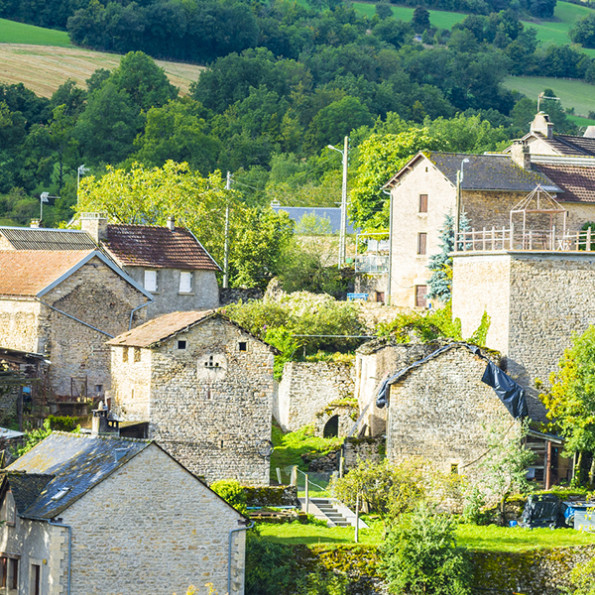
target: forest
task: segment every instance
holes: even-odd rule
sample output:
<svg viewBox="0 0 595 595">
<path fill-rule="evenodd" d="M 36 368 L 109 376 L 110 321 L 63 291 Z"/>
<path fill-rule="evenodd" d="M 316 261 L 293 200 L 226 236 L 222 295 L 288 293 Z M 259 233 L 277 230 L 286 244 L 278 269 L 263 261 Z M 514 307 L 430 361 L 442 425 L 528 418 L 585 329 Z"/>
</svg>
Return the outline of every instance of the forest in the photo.
<svg viewBox="0 0 595 595">
<path fill-rule="evenodd" d="M 67 27 L 73 40 L 83 45 L 127 53 L 116 70 L 97 69 L 83 90 L 69 80 L 48 99 L 38 97 L 22 85 L 0 84 L 0 222 L 21 225 L 38 216 L 42 191 L 53 197 L 44 206 L 44 224 L 53 226 L 73 217 L 79 183 L 82 195 L 106 177 L 144 169 L 162 176 L 166 163 L 186 164 L 190 174 L 222 190 L 226 171 L 232 172 L 234 200 L 259 213 L 274 200 L 287 205 L 333 206 L 340 198 L 340 157 L 326 145 L 341 145 L 344 136 L 350 136 L 349 167 L 352 221 L 365 229 L 386 227 L 386 197 L 379 191 L 387 176 L 419 149 L 476 152 L 498 149 L 525 133 L 536 110 L 536 102 L 504 88 L 501 81 L 510 73 L 576 78 L 595 83 L 595 61 L 575 46 L 539 46 L 534 31 L 519 20 L 530 11 L 548 11 L 550 4 L 477 0 L 476 9 L 450 31 L 431 28 L 427 10 L 417 6 L 411 23 L 392 18 L 389 3 L 377 3 L 373 18 L 359 16 L 349 4 L 301 5 L 283 0 L 260 4 L 222 0 L 201 3 L 153 2 L 100 4 L 97 0 L 48 3 L 35 10 L 23 8 L 27 3 L 0 2 L 0 16 L 23 19 L 30 14 L 38 24 Z M 186 97 L 180 96 L 151 58 L 164 56 L 208 64 Z M 558 101 L 544 102 L 559 132 L 575 132 Z M 256 280 L 244 277 L 242 283 L 262 284 L 275 273 L 275 256 Z M 268 214 L 273 230 L 287 225 Z"/>
</svg>

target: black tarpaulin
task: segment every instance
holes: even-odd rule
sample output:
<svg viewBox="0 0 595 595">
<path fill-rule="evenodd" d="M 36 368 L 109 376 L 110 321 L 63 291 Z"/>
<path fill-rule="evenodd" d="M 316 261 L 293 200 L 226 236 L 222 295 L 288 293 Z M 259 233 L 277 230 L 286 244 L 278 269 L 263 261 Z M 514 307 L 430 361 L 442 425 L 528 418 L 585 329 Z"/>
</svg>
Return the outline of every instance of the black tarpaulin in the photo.
<svg viewBox="0 0 595 595">
<path fill-rule="evenodd" d="M 489 361 L 482 377 L 482 382 L 493 388 L 499 398 L 506 407 L 510 414 L 516 419 L 528 416 L 528 410 L 525 398 L 525 393 L 524 389 L 491 361 Z"/>
</svg>

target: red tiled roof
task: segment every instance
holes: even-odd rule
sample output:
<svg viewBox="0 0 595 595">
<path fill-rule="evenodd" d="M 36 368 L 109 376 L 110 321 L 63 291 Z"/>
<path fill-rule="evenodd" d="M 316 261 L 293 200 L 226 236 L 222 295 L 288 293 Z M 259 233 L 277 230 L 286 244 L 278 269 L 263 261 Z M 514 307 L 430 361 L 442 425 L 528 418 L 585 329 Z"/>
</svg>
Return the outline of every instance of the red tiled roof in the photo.
<svg viewBox="0 0 595 595">
<path fill-rule="evenodd" d="M 157 318 L 152 319 L 145 323 L 108 341 L 107 344 L 115 346 L 125 346 L 148 347 L 169 337 L 212 316 L 216 312 L 213 310 L 206 310 L 202 311 L 196 311 L 174 312 L 162 315 Z"/>
<path fill-rule="evenodd" d="M 564 202 L 574 202 L 595 203 L 595 167 L 591 166 L 577 166 L 577 165 L 534 163 L 532 167 L 545 175 L 564 191 L 558 196 L 558 200 Z"/>
<path fill-rule="evenodd" d="M 46 287 L 58 279 L 84 258 L 90 254 L 91 250 L 46 251 L 38 250 L 0 251 L 0 295 L 25 296 L 35 296 Z"/>
<path fill-rule="evenodd" d="M 219 267 L 190 231 L 185 228 L 177 227 L 172 230 L 166 227 L 159 227 L 135 225 L 107 225 L 107 239 L 102 242 L 102 246 L 118 261 L 121 266 L 141 266 L 155 268 L 170 268 L 192 270 L 206 270 L 219 271 Z"/>
</svg>

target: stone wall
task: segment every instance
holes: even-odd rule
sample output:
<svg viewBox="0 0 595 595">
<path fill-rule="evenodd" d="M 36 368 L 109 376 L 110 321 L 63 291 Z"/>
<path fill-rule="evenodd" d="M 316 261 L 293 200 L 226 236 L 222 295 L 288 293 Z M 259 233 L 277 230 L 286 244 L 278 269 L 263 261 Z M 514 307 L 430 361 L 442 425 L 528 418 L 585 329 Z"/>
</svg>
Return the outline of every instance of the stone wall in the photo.
<svg viewBox="0 0 595 595">
<path fill-rule="evenodd" d="M 271 435 L 273 380 L 273 356 L 271 348 L 224 319 L 213 318 L 180 333 L 151 350 L 141 348 L 139 362 L 129 355 L 127 363 L 123 361 L 121 347 L 113 347 L 113 390 L 114 408 L 126 419 L 150 421 L 150 435 L 193 472 L 210 482 L 222 479 L 236 479 L 244 484 L 261 485 L 269 483 L 269 461 L 264 457 Z M 180 340 L 187 342 L 184 349 L 177 348 Z M 147 390 L 151 398 L 147 406 Z"/>
<path fill-rule="evenodd" d="M 279 422 L 284 431 L 294 431 L 306 425 L 315 424 L 320 432 L 329 418 L 338 413 L 344 412 L 333 410 L 332 404 L 354 398 L 354 388 L 353 367 L 350 363 L 334 362 L 289 362 L 284 365 L 283 375 L 278 391 L 278 400 Z"/>
<path fill-rule="evenodd" d="M 219 307 L 219 289 L 215 271 L 192 271 L 192 292 L 183 294 L 179 291 L 181 270 L 161 268 L 149 270 L 157 270 L 157 292 L 151 292 L 154 300 L 146 309 L 146 316 L 150 319 L 165 313 L 181 311 L 213 309 Z M 145 267 L 125 267 L 125 271 L 143 288 Z"/>
<path fill-rule="evenodd" d="M 13 349 L 29 352 L 39 353 L 41 348 L 38 331 L 38 323 L 41 305 L 34 298 L 2 297 L 0 301 L 0 346 Z"/>
<path fill-rule="evenodd" d="M 258 300 L 263 298 L 264 292 L 258 288 L 220 288 L 220 302 L 221 306 L 241 301 L 246 302 L 250 300 Z"/>
<path fill-rule="evenodd" d="M 83 595 L 111 593 L 146 593 L 166 595 L 185 593 L 190 585 L 195 585 L 201 593 L 207 583 L 212 583 L 215 593 L 227 593 L 228 549 L 231 529 L 238 529 L 240 515 L 153 444 L 144 450 L 90 491 L 61 514 L 64 523 L 73 526 L 72 573 L 72 593 Z M 233 534 L 232 561 L 232 593 L 243 593 L 245 535 L 244 531 Z"/>
<path fill-rule="evenodd" d="M 460 474 L 473 475 L 474 464 L 489 450 L 488 433 L 493 428 L 511 435 L 520 429 L 490 386 L 480 382 L 486 366 L 486 361 L 470 352 L 466 347 L 457 345 L 419 366 L 412 369 L 391 386 L 388 411 L 386 457 L 395 463 L 417 457 L 427 460 L 444 472 L 450 472 L 455 464 Z"/>
<path fill-rule="evenodd" d="M 385 440 L 382 436 L 378 438 L 348 438 L 344 441 L 343 448 L 344 466 L 345 470 L 353 469 L 358 465 L 359 461 L 368 461 L 374 463 L 378 463 L 382 461 L 385 455 Z"/>
<path fill-rule="evenodd" d="M 128 330 L 131 310 L 146 301 L 146 297 L 98 259 L 94 258 L 43 297 L 43 309 L 39 319 L 39 333 L 41 353 L 46 353 L 51 362 L 49 379 L 52 390 L 56 396 L 71 398 L 81 392 L 86 385 L 86 396 L 103 395 L 110 385 L 110 349 L 104 344 L 109 338 Z M 143 320 L 145 314 L 142 309 L 135 314 L 133 321 Z"/>
<path fill-rule="evenodd" d="M 366 424 L 365 435 L 375 437 L 383 434 L 386 429 L 386 408 L 380 409 L 375 406 L 376 396 L 380 384 L 384 377 L 393 374 L 430 354 L 441 346 L 440 342 L 399 344 L 390 339 L 375 339 L 360 346 L 356 352 L 355 373 L 355 396 L 358 401 L 360 413 L 369 405 L 362 424 L 358 430 L 358 435 Z"/>
<path fill-rule="evenodd" d="M 454 257 L 453 274 L 453 315 L 461 319 L 464 337 L 477 326 L 484 310 L 491 316 L 491 323 L 487 339 L 488 344 L 506 355 L 505 365 L 511 376 L 528 389 L 530 413 L 538 419 L 543 419 L 544 411 L 537 398 L 534 382 L 537 377 L 549 386 L 549 374 L 555 370 L 565 348 L 571 345 L 572 332 L 583 333 L 595 320 L 595 277 L 593 273 L 595 253 L 500 252 L 489 254 L 477 253 Z"/>
</svg>

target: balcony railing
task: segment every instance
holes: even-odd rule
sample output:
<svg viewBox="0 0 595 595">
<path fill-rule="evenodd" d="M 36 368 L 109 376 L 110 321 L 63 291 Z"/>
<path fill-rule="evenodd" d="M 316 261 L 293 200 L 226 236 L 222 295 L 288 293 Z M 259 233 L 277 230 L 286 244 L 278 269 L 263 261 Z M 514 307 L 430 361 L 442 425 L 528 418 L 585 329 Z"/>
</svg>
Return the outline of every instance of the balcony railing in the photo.
<svg viewBox="0 0 595 595">
<path fill-rule="evenodd" d="M 484 228 L 480 230 L 463 231 L 456 234 L 455 243 L 455 252 L 519 250 L 536 251 L 595 251 L 595 232 L 589 228 L 583 231 L 569 232 L 558 231 L 555 227 L 547 230 L 518 230 L 514 227 L 508 228 L 497 228 L 493 227 L 490 229 Z"/>
<path fill-rule="evenodd" d="M 379 254 L 375 253 L 367 254 L 365 253 L 356 255 L 355 262 L 355 271 L 358 273 L 374 274 L 376 275 L 388 273 L 389 258 L 388 254 Z"/>
</svg>

